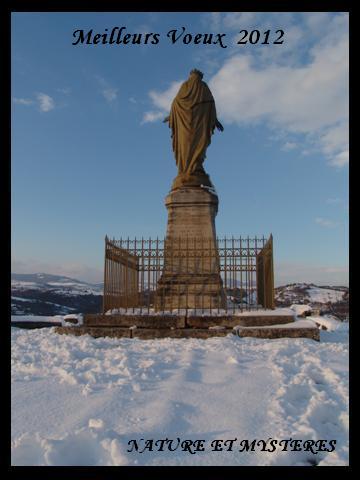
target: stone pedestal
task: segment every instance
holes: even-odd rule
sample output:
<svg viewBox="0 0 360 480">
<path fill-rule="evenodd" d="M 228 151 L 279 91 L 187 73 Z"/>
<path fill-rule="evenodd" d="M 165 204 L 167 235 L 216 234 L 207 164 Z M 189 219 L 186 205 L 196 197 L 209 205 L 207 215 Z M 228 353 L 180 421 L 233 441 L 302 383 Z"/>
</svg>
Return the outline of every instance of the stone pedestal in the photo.
<svg viewBox="0 0 360 480">
<path fill-rule="evenodd" d="M 220 271 L 220 266 L 216 241 L 215 218 L 218 208 L 218 197 L 211 189 L 198 186 L 183 186 L 171 191 L 164 201 L 168 211 L 168 221 L 164 252 L 164 266 L 162 275 L 158 283 L 156 306 L 159 310 L 171 310 L 179 308 L 196 308 L 200 309 L 223 308 L 225 304 L 225 298 Z"/>
</svg>

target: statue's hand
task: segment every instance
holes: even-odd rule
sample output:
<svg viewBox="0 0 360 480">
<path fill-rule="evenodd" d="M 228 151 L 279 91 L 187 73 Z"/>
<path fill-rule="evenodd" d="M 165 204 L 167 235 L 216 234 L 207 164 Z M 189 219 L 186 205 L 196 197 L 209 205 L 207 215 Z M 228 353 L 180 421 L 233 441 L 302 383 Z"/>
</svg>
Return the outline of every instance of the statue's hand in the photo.
<svg viewBox="0 0 360 480">
<path fill-rule="evenodd" d="M 216 119 L 216 123 L 215 124 L 216 128 L 220 131 L 224 131 L 224 128 L 220 122 Z"/>
<path fill-rule="evenodd" d="M 163 121 L 163 123 L 169 122 L 170 116 L 169 114 Z"/>
</svg>

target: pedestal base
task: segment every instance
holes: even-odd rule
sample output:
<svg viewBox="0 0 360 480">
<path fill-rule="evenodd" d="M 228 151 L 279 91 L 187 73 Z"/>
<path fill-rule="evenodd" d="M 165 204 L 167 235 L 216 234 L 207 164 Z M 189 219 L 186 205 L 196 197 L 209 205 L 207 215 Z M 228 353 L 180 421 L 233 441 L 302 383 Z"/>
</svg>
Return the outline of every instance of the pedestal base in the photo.
<svg viewBox="0 0 360 480">
<path fill-rule="evenodd" d="M 173 238 L 199 238 L 210 239 L 215 246 L 216 235 L 215 228 L 215 219 L 218 209 L 218 198 L 216 194 L 211 192 L 208 188 L 184 186 L 171 191 L 164 201 L 168 211 L 168 220 L 166 238 L 169 242 Z"/>
<path fill-rule="evenodd" d="M 170 192 L 166 199 L 165 203 L 168 210 L 168 222 L 164 253 L 164 262 L 163 273 L 158 283 L 158 288 L 156 294 L 156 309 L 161 310 L 171 310 L 181 308 L 193 308 L 201 309 L 224 308 L 226 299 L 223 289 L 223 284 L 220 274 L 220 265 L 216 242 L 215 219 L 218 207 L 218 196 L 207 189 L 200 187 L 183 186 Z"/>
<path fill-rule="evenodd" d="M 204 310 L 221 309 L 225 308 L 226 297 L 223 288 L 223 283 L 220 274 L 186 274 L 172 275 L 165 272 L 159 280 L 155 300 L 155 308 L 159 311 L 169 311 L 179 309 L 193 309 Z"/>
<path fill-rule="evenodd" d="M 171 188 L 173 190 L 184 187 L 199 187 L 203 186 L 213 188 L 213 185 L 208 174 L 202 169 L 202 170 L 196 172 L 192 174 L 184 173 L 182 174 L 178 174 L 174 180 Z"/>
</svg>

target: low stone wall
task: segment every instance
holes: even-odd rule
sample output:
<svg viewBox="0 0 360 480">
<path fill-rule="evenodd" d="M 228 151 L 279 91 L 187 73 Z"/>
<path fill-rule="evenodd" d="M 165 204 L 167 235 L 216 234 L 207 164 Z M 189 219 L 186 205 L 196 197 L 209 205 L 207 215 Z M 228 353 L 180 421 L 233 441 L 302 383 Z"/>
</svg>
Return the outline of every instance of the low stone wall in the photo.
<svg viewBox="0 0 360 480">
<path fill-rule="evenodd" d="M 293 338 L 298 337 L 309 338 L 320 341 L 319 329 L 315 327 L 294 324 L 294 317 L 290 315 L 262 315 L 226 316 L 190 316 L 130 315 L 113 315 L 89 314 L 84 316 L 84 324 L 80 326 L 55 327 L 55 332 L 62 334 L 82 335 L 87 334 L 96 337 L 134 338 L 142 339 L 167 338 L 208 338 L 216 336 L 225 336 L 232 333 L 241 337 L 274 338 L 288 337 Z"/>
<path fill-rule="evenodd" d="M 285 324 L 294 322 L 294 315 L 247 315 L 241 316 L 233 315 L 213 316 L 207 315 L 199 316 L 191 315 L 187 317 L 179 315 L 130 315 L 115 314 L 111 315 L 95 314 L 86 314 L 84 317 L 84 325 L 91 326 L 115 326 L 130 327 L 135 325 L 142 328 L 207 328 L 215 326 L 223 326 L 229 328 L 239 325 L 244 326 L 251 326 L 272 325 Z"/>
<path fill-rule="evenodd" d="M 232 332 L 232 329 L 224 329 L 220 330 L 210 329 L 190 329 L 186 328 L 182 329 L 159 329 L 137 328 L 132 331 L 133 338 L 145 339 L 162 338 L 199 338 L 204 339 L 216 336 L 225 336 Z"/>
<path fill-rule="evenodd" d="M 102 337 L 107 337 L 120 338 L 124 337 L 127 338 L 131 338 L 131 334 L 132 330 L 126 327 L 99 327 L 79 326 L 74 327 L 56 327 L 54 332 L 61 334 L 69 334 L 77 336 L 88 334 L 95 338 Z"/>
<path fill-rule="evenodd" d="M 162 316 L 158 315 L 122 315 L 116 314 L 112 315 L 92 314 L 84 315 L 84 325 L 91 326 L 113 326 L 130 327 L 136 325 L 137 327 L 150 328 L 185 328 L 185 316 L 167 315 Z"/>
<path fill-rule="evenodd" d="M 82 326 L 78 327 L 56 327 L 55 332 L 61 334 L 70 334 L 78 336 L 88 334 L 95 338 L 101 337 L 124 338 L 152 339 L 157 338 L 207 338 L 217 336 L 225 336 L 234 331 L 231 329 L 198 329 L 176 328 L 139 328 L 117 327 L 99 327 Z"/>
</svg>

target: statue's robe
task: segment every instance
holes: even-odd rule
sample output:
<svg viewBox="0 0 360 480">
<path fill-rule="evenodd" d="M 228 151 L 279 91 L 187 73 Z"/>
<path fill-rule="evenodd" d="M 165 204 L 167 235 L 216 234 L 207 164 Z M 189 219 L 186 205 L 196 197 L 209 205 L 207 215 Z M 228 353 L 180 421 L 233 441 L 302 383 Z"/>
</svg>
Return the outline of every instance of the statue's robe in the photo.
<svg viewBox="0 0 360 480">
<path fill-rule="evenodd" d="M 211 142 L 211 136 L 214 131 L 217 116 L 216 115 L 215 101 L 209 88 L 206 83 L 202 81 L 199 75 L 195 74 L 191 74 L 188 80 L 184 82 L 172 103 L 169 120 L 169 126 L 172 131 L 172 139 L 173 149 L 179 174 L 185 174 L 190 175 L 203 171 L 202 164 L 205 158 L 205 153 L 208 146 Z"/>
</svg>

